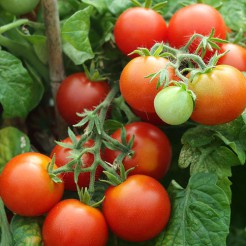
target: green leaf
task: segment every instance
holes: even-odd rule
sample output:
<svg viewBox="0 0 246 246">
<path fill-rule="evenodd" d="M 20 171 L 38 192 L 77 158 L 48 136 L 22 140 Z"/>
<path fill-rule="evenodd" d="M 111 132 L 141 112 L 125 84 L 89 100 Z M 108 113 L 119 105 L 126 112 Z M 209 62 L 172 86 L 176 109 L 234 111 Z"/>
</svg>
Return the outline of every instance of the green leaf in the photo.
<svg viewBox="0 0 246 246">
<path fill-rule="evenodd" d="M 61 29 L 61 32 L 63 44 L 63 49 L 66 55 L 73 61 L 75 65 L 79 65 L 83 63 L 87 60 L 92 59 L 94 56 L 90 43 L 89 36 L 88 38 L 90 27 L 90 18 L 92 7 L 88 7 L 78 11 L 74 13 L 71 17 L 66 20 Z"/>
<path fill-rule="evenodd" d="M 80 3 L 78 0 L 59 0 L 57 1 L 59 14 L 60 19 L 61 19 L 65 18 L 73 13 L 77 10 L 78 10 Z"/>
<path fill-rule="evenodd" d="M 99 13 L 101 13 L 105 11 L 106 9 L 106 4 L 104 0 L 93 0 L 95 1 L 87 0 L 82 0 L 82 2 L 92 6 L 96 8 Z"/>
<path fill-rule="evenodd" d="M 245 33 L 246 31 L 246 4 L 245 0 L 225 0 L 220 10 L 224 19 L 226 23 L 231 29 L 235 31 L 239 31 L 241 28 Z"/>
<path fill-rule="evenodd" d="M 105 0 L 106 5 L 109 11 L 113 14 L 117 16 L 125 10 L 130 7 L 134 5 L 132 3 L 131 0 L 119 0 L 115 1 L 109 0 Z M 99 1 L 101 0 L 97 0 Z"/>
<path fill-rule="evenodd" d="M 103 126 L 105 131 L 105 133 L 106 131 L 108 135 L 109 133 L 109 135 L 113 133 L 117 130 L 123 127 L 123 126 L 122 122 L 120 122 L 116 120 L 109 119 L 105 121 Z"/>
<path fill-rule="evenodd" d="M 244 149 L 245 151 L 246 149 L 246 125 L 243 127 L 242 128 L 239 134 L 239 141 L 241 145 Z"/>
<path fill-rule="evenodd" d="M 6 214 L 4 207 L 4 204 L 1 198 L 0 196 L 0 199 L 0 232 L 0 245 L 2 246 L 6 245 L 11 246 L 13 245 L 11 232 L 10 231 L 8 220 Z"/>
<path fill-rule="evenodd" d="M 196 126 L 198 127 L 191 128 L 187 131 L 184 134 L 181 140 L 182 142 L 182 144 L 188 144 L 192 147 L 200 147 L 211 143 L 213 139 L 213 133 L 209 128 L 202 126 Z"/>
<path fill-rule="evenodd" d="M 215 135 L 217 136 L 227 145 L 237 154 L 238 158 L 239 159 L 241 164 L 244 164 L 245 163 L 246 155 L 244 150 L 239 141 L 231 141 L 224 136 L 219 132 Z"/>
<path fill-rule="evenodd" d="M 172 206 L 172 214 L 167 228 L 158 245 L 173 246 L 182 246 L 186 245 L 193 246 L 201 245 L 211 246 L 226 245 L 226 239 L 229 231 L 230 215 L 230 201 L 224 191 L 217 185 L 218 179 L 217 174 L 207 173 L 199 173 L 192 175 L 186 188 L 185 189 L 180 186 L 174 181 L 170 185 L 169 190 Z"/>
<path fill-rule="evenodd" d="M 33 46 L 35 52 L 37 56 L 40 60 L 42 63 L 47 64 L 48 62 L 48 54 L 47 41 L 46 43 L 47 38 L 46 37 L 42 35 L 35 34 L 33 35 L 23 35 L 24 38 L 30 42 Z"/>
<path fill-rule="evenodd" d="M 32 109 L 35 108 L 40 101 L 43 94 L 43 89 L 42 85 L 36 83 L 32 78 L 28 72 L 23 66 L 20 60 L 11 54 L 5 51 L 1 50 L 0 51 L 0 102 L 2 104 L 4 111 L 3 115 L 5 118 L 20 117 L 25 118 Z"/>
<path fill-rule="evenodd" d="M 30 143 L 29 139 L 24 133 L 13 127 L 7 127 L 0 130 L 0 173 L 7 162 L 15 156 L 22 153 L 30 151 Z"/>
<path fill-rule="evenodd" d="M 43 245 L 42 242 L 42 235 L 41 230 L 43 221 L 43 217 L 27 217 L 16 215 L 12 218 L 10 226 L 13 237 L 14 243 L 15 246 L 25 246 L 29 245 L 34 246 L 39 246 Z"/>
</svg>

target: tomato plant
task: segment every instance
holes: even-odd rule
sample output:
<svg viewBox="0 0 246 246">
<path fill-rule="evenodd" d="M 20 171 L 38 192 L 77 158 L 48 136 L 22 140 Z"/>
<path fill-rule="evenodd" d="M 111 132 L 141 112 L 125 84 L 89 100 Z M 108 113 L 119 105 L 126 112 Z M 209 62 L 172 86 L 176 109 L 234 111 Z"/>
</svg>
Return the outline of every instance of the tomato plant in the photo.
<svg viewBox="0 0 246 246">
<path fill-rule="evenodd" d="M 237 44 L 229 43 L 224 43 L 226 44 L 222 44 L 220 51 L 222 53 L 228 51 L 228 52 L 219 59 L 218 64 L 223 65 L 229 65 L 234 67 L 241 71 L 246 71 L 246 49 L 243 47 Z"/>
<path fill-rule="evenodd" d="M 154 99 L 156 95 L 161 88 L 157 90 L 158 76 L 151 81 L 150 82 L 150 78 L 145 77 L 160 70 L 165 68 L 169 61 L 167 59 L 160 57 L 148 56 L 144 57 L 140 56 L 133 59 L 125 66 L 121 73 L 119 83 L 120 81 L 120 90 L 123 97 L 128 104 L 133 108 L 141 112 L 155 113 L 154 104 Z M 170 81 L 174 76 L 174 72 L 171 66 L 168 70 Z M 145 100 L 138 100 L 142 98 Z"/>
<path fill-rule="evenodd" d="M 57 94 L 56 100 L 58 109 L 61 115 L 68 124 L 71 125 L 78 123 L 81 119 L 81 117 L 77 116 L 77 113 L 83 113 L 85 109 L 89 110 L 93 109 L 93 107 L 98 105 L 106 96 L 110 89 L 108 83 L 104 81 L 90 81 L 87 77 L 85 73 L 75 73 L 70 75 L 64 79 L 59 87 Z"/>
<path fill-rule="evenodd" d="M 134 135 L 134 141 L 132 149 L 134 153 L 132 157 L 127 157 L 123 160 L 123 164 L 126 170 L 130 168 L 135 167 L 129 174 L 131 175 L 136 174 L 143 174 L 151 176 L 154 178 L 159 179 L 163 178 L 167 172 L 170 166 L 172 154 L 172 148 L 169 140 L 165 133 L 155 126 L 149 123 L 139 122 L 133 122 L 133 123 L 125 125 L 126 135 L 126 140 L 129 141 Z M 104 157 L 107 162 L 112 163 L 120 153 L 119 151 L 109 150 L 111 149 L 106 149 L 105 152 Z M 121 142 L 122 129 L 117 129 L 112 135 L 113 138 Z"/>
<path fill-rule="evenodd" d="M 189 88 L 195 93 L 196 97 L 196 102 L 194 110 L 191 116 L 191 119 L 202 124 L 213 125 L 226 123 L 235 119 L 241 115 L 244 110 L 246 106 L 246 99 L 245 95 L 246 91 L 246 79 L 242 73 L 237 69 L 231 66 L 227 65 L 218 65 L 207 73 L 201 74 L 196 75 L 189 83 Z"/>
<path fill-rule="evenodd" d="M 186 44 L 191 36 L 195 33 L 201 34 L 206 36 L 210 34 L 213 28 L 214 30 L 214 36 L 225 40 L 226 36 L 227 28 L 224 20 L 222 16 L 216 9 L 211 6 L 201 3 L 196 4 L 192 4 L 187 6 L 180 9 L 172 16 L 168 25 L 168 40 L 169 44 L 173 47 L 180 48 Z M 196 49 L 198 45 L 200 39 L 196 39 L 192 43 L 190 47 L 190 52 L 193 53 Z M 213 53 L 207 51 L 207 55 L 206 58 L 208 59 Z"/>
<path fill-rule="evenodd" d="M 119 1 L 85 0 L 43 0 L 29 13 L 23 15 L 18 13 L 27 0 L 16 2 L 19 7 L 14 7 L 13 1 L 0 1 L 0 219 L 0 245 L 28 244 L 61 245 L 105 245 L 109 246 L 138 245 L 154 246 L 161 245 L 180 245 L 233 246 L 246 245 L 246 211 L 242 195 L 245 191 L 245 174 L 243 170 L 246 158 L 245 68 L 239 66 L 245 59 L 242 51 L 234 55 L 236 44 L 245 47 L 246 30 L 245 25 L 246 0 L 204 1 L 191 1 L 184 7 L 181 0 L 164 1 L 160 0 L 123 0 Z M 15 172 L 9 171 L 9 164 L 25 153 L 44 157 L 44 165 L 13 164 Z M 223 58 L 220 53 L 224 51 L 224 47 L 233 44 Z M 5 9 L 4 5 L 10 4 L 15 13 Z M 234 64 L 220 64 L 224 59 Z M 10 225 L 6 215 L 12 215 Z M 7 173 L 11 176 L 11 182 L 7 181 Z M 74 180 L 79 184 L 76 190 Z"/>
<path fill-rule="evenodd" d="M 45 219 L 42 232 L 44 243 L 45 245 L 50 246 L 56 245 L 58 244 L 62 246 L 68 245 L 81 246 L 86 246 L 90 245 L 101 246 L 106 245 L 108 238 L 108 230 L 106 222 L 102 214 L 98 209 L 94 208 L 82 203 L 78 200 L 74 199 L 67 199 L 60 202 L 52 209 L 50 211 Z"/>
<path fill-rule="evenodd" d="M 13 14 L 17 15 L 21 15 L 26 14 L 32 11 L 38 5 L 39 1 L 40 0 L 24 0 L 20 2 L 21 1 L 16 0 L 12 0 L 4 1 L 6 0 L 1 0 L 0 3 L 1 6 L 7 11 Z"/>
<path fill-rule="evenodd" d="M 110 187 L 105 194 L 105 199 L 103 203 L 103 213 L 110 228 L 116 235 L 128 241 L 137 242 L 148 240 L 159 234 L 166 225 L 170 215 L 171 207 L 169 197 L 164 187 L 157 181 L 149 176 L 141 175 L 133 175 L 126 180 L 126 181 L 115 187 Z"/>
<path fill-rule="evenodd" d="M 123 53 L 127 55 L 135 50 L 140 47 L 151 48 L 155 42 L 166 42 L 167 36 L 167 26 L 165 21 L 161 15 L 155 11 L 149 8 L 139 7 L 134 7 L 126 10 L 118 17 L 114 27 L 114 35 L 116 44 Z"/>
<path fill-rule="evenodd" d="M 6 206 L 15 213 L 26 216 L 36 216 L 41 215 L 49 211 L 61 198 L 63 194 L 64 188 L 63 182 L 56 183 L 52 179 L 47 170 L 47 165 L 51 162 L 50 158 L 42 154 L 33 152 L 28 152 L 16 156 L 7 163 L 0 176 L 0 194 Z"/>
<path fill-rule="evenodd" d="M 181 124 L 187 121 L 190 117 L 193 111 L 193 99 L 191 93 L 179 86 L 169 86 L 160 91 L 156 96 L 154 102 L 155 109 L 159 117 L 165 122 L 172 125 L 176 125 Z"/>
<path fill-rule="evenodd" d="M 71 157 L 71 149 L 60 146 L 62 145 L 57 144 L 52 150 L 50 155 L 51 159 L 55 154 L 55 162 L 58 167 L 64 166 L 65 165 L 74 158 Z M 67 190 L 71 190 L 76 191 L 77 187 L 74 178 L 74 173 L 72 172 L 67 172 L 61 175 L 64 182 L 65 188 Z M 88 187 L 90 182 L 90 172 L 81 172 L 78 177 L 78 185 L 80 188 L 84 187 Z M 82 157 L 82 162 L 84 166 L 85 167 L 89 167 L 93 164 L 94 160 L 94 155 L 90 153 L 85 153 Z M 99 166 L 97 169 L 96 174 L 96 179 L 98 179 L 102 173 L 103 169 Z M 94 143 L 93 140 L 89 140 L 84 144 L 84 148 L 93 146 Z M 68 137 L 63 140 L 60 142 L 68 144 L 72 144 L 72 139 Z M 78 141 L 80 138 L 80 136 L 77 136 Z"/>
</svg>

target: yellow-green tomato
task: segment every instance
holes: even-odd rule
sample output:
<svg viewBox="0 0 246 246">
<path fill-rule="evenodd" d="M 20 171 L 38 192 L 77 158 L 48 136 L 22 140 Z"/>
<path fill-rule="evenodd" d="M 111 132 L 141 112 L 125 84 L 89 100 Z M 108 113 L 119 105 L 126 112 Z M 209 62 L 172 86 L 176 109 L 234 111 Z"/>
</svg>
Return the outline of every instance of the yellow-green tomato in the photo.
<svg viewBox="0 0 246 246">
<path fill-rule="evenodd" d="M 179 86 L 169 86 L 160 91 L 156 96 L 154 100 L 154 104 L 155 110 L 157 114 L 162 120 L 168 124 L 173 125 L 178 125 L 183 123 L 187 121 L 190 117 L 193 111 L 194 106 L 193 99 L 191 93 L 184 88 Z"/>
<path fill-rule="evenodd" d="M 26 14 L 32 11 L 36 7 L 39 2 L 39 0 L 0 0 L 0 4 L 3 9 L 15 15 L 21 15 Z"/>
</svg>

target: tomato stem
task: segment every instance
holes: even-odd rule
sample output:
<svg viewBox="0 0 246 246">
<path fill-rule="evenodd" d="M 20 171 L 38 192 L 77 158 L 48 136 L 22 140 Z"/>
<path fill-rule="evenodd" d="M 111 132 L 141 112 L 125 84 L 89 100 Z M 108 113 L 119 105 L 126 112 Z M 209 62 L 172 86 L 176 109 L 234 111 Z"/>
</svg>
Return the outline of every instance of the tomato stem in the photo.
<svg viewBox="0 0 246 246">
<path fill-rule="evenodd" d="M 103 101 L 93 110 L 84 112 L 81 116 L 85 117 L 74 127 L 87 124 L 87 125 L 82 134 L 80 140 L 71 146 L 71 156 L 72 160 L 67 164 L 56 169 L 52 171 L 52 175 L 57 175 L 63 173 L 70 172 L 74 172 L 74 177 L 76 185 L 78 182 L 78 177 L 81 172 L 90 172 L 90 181 L 88 191 L 92 196 L 95 190 L 95 181 L 96 171 L 99 165 L 107 172 L 114 176 L 116 180 L 120 181 L 121 179 L 116 170 L 118 169 L 122 161 L 126 155 L 132 155 L 131 146 L 131 142 L 129 143 L 123 144 L 114 139 L 110 136 L 105 131 L 103 127 L 107 114 L 109 108 L 116 96 L 119 91 L 118 83 L 114 83 L 111 90 L 108 94 L 104 101 Z M 102 145 L 109 146 L 112 148 L 121 152 L 120 156 L 117 159 L 117 163 L 107 163 L 102 159 L 101 154 Z M 87 153 L 94 154 L 94 159 L 92 165 L 89 167 L 84 167 L 83 159 L 82 156 Z M 86 148 L 82 147 L 88 139 L 94 140 L 94 145 Z M 74 139 L 74 135 L 69 128 L 68 132 L 69 136 Z M 81 191 L 77 184 L 78 195 L 80 196 Z M 68 147 L 67 145 L 64 147 Z"/>
<path fill-rule="evenodd" d="M 13 22 L 0 27 L 0 34 L 1 34 L 12 29 L 28 23 L 30 21 L 27 19 L 20 19 L 18 20 Z"/>
</svg>

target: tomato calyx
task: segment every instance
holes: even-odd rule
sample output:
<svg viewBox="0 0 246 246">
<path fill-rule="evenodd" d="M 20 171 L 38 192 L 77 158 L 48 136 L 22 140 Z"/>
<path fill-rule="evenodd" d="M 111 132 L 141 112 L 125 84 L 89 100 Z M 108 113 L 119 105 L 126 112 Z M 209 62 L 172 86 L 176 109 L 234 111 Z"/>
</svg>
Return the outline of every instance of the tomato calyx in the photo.
<svg viewBox="0 0 246 246">
<path fill-rule="evenodd" d="M 86 76 L 91 82 L 95 81 L 93 82 L 100 81 L 104 81 L 108 79 L 108 78 L 107 74 L 102 75 L 101 73 L 100 75 L 99 68 L 98 70 L 94 60 L 90 64 L 89 69 L 84 63 L 83 65 L 84 71 L 86 75 Z"/>
<path fill-rule="evenodd" d="M 105 198 L 104 195 L 101 200 L 97 201 L 95 201 L 92 199 L 93 195 L 94 194 L 90 192 L 87 187 L 79 189 L 81 188 L 77 187 L 78 189 L 78 194 L 80 202 L 82 202 L 82 203 L 95 208 L 100 206 L 103 202 Z"/>
<path fill-rule="evenodd" d="M 55 161 L 55 154 L 52 158 L 51 162 L 48 164 L 47 169 L 49 175 L 52 180 L 56 183 L 61 183 L 63 182 L 61 178 L 56 174 L 54 173 Z"/>
<path fill-rule="evenodd" d="M 100 181 L 104 182 L 112 186 L 116 186 L 121 184 L 122 183 L 127 179 L 128 175 L 135 167 L 130 168 L 127 170 L 125 170 L 125 168 L 122 162 L 121 162 L 119 166 L 119 176 L 116 172 L 104 171 L 105 176 L 106 174 L 107 179 L 101 179 Z"/>
</svg>

